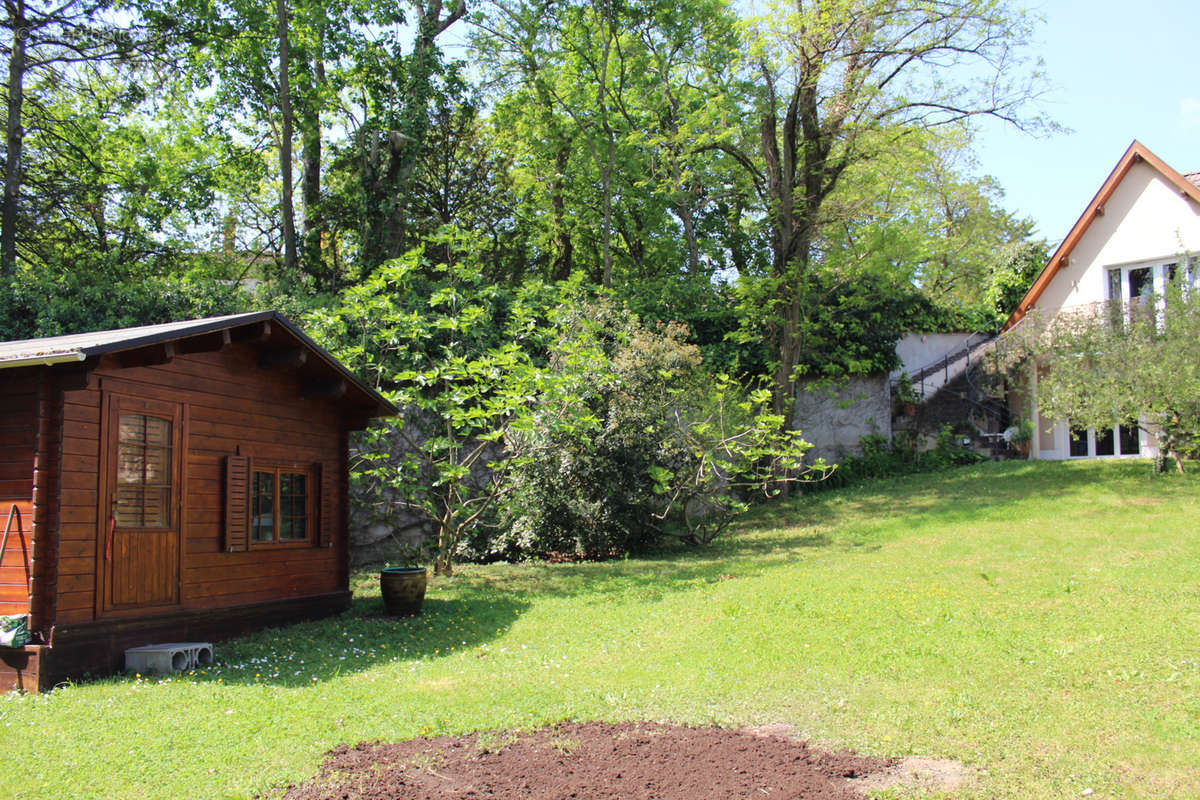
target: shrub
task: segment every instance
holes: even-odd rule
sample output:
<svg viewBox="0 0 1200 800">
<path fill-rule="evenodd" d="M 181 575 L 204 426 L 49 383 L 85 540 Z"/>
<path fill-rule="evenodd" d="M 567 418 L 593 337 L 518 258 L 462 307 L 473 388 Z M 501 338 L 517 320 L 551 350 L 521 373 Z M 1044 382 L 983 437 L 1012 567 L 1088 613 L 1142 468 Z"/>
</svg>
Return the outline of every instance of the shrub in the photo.
<svg viewBox="0 0 1200 800">
<path fill-rule="evenodd" d="M 986 457 L 967 445 L 963 445 L 951 425 L 947 424 L 940 430 L 933 448 L 922 451 L 912 430 L 895 433 L 891 443 L 883 436 L 871 435 L 860 440 L 861 454 L 847 457 L 840 462 L 830 480 L 825 482 L 824 488 L 842 487 L 869 479 L 891 477 L 909 474 L 934 471 L 984 461 Z"/>
<path fill-rule="evenodd" d="M 603 304 L 593 304 L 564 312 L 557 321 L 560 337 L 550 364 L 553 391 L 540 396 L 535 410 L 512 442 L 518 456 L 513 470 L 515 487 L 506 528 L 491 541 L 491 553 L 508 558 L 566 552 L 590 558 L 626 553 L 674 536 L 690 544 L 705 544 L 720 533 L 755 491 L 768 495 L 777 490 L 781 474 L 789 481 L 811 476 L 801 461 L 808 446 L 795 432 L 781 431 L 782 419 L 766 412 L 770 392 L 746 393 L 734 380 L 707 372 L 685 329 L 669 324 L 648 330 L 623 309 Z"/>
</svg>

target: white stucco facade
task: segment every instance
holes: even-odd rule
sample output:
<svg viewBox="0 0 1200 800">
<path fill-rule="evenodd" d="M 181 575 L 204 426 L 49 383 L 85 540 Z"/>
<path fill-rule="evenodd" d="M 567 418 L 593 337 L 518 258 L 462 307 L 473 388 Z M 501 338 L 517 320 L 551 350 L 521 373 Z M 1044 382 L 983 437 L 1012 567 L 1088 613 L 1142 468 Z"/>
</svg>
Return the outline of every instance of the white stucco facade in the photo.
<svg viewBox="0 0 1200 800">
<path fill-rule="evenodd" d="M 1047 270 L 1056 267 L 1048 283 L 1040 288 L 1036 282 L 1017 313 L 1034 310 L 1047 319 L 1060 312 L 1119 298 L 1137 297 L 1140 291 L 1161 293 L 1171 271 L 1185 267 L 1200 250 L 1200 200 L 1195 187 L 1135 142 L 1054 256 Z M 1031 448 L 1031 457 L 1045 459 L 1153 456 L 1158 452 L 1153 438 L 1143 431 L 1118 428 L 1106 431 L 1088 431 L 1085 437 L 1072 438 L 1068 420 L 1049 420 L 1035 410 L 1036 433 Z M 1037 393 L 1035 379 L 1029 393 L 1035 406 Z"/>
<path fill-rule="evenodd" d="M 1200 253 L 1200 206 L 1185 197 L 1158 171 L 1143 161 L 1133 165 L 1105 204 L 1103 215 L 1095 218 L 1070 254 L 1068 264 L 1059 271 L 1034 306 L 1048 317 L 1065 308 L 1108 300 L 1108 269 L 1177 259 L 1188 253 Z"/>
</svg>

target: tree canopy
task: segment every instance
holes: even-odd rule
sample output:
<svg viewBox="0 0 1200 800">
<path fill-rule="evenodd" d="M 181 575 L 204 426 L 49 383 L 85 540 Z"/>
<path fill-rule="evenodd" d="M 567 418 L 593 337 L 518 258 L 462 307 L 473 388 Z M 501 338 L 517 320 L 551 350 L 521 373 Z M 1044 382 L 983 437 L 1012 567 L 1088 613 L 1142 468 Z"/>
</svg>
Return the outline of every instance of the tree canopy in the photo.
<svg viewBox="0 0 1200 800">
<path fill-rule="evenodd" d="M 896 342 L 906 330 L 977 330 L 995 325 L 1002 308 L 1023 291 L 1044 250 L 973 156 L 972 127 L 983 116 L 1037 130 L 1038 67 L 1025 49 L 1034 18 L 1010 0 L 794 0 L 769 3 L 761 16 L 726 0 L 559 0 L 63 0 L 10 0 L 0 27 L 6 119 L 0 223 L 0 338 L 23 338 L 271 307 L 305 318 L 326 345 L 397 398 L 409 416 L 362 439 L 356 478 L 439 528 L 439 566 L 447 570 L 461 548 L 476 548 L 470 530 L 485 520 L 506 528 L 527 549 L 569 546 L 596 554 L 673 532 L 694 543 L 710 538 L 754 491 L 779 488 L 763 475 L 809 475 L 792 419 L 797 382 L 892 369 Z"/>
</svg>

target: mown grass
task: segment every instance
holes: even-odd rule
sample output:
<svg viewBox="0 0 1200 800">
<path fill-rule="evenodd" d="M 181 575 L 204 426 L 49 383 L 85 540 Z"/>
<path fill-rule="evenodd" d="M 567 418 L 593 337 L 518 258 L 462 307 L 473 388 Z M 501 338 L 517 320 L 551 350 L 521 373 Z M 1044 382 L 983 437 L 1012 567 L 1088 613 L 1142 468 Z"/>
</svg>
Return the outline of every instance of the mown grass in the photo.
<svg viewBox="0 0 1200 800">
<path fill-rule="evenodd" d="M 454 579 L 433 582 L 422 619 L 386 620 L 371 574 L 357 577 L 355 608 L 339 619 L 281 629 L 217 646 L 218 668 L 169 678 L 122 677 L 67 687 L 47 696 L 0 698 L 0 793 L 9 797 L 249 797 L 310 776 L 325 750 L 338 743 L 535 726 L 563 719 L 655 719 L 735 726 L 787 721 L 806 737 L 875 754 L 917 754 L 959 759 L 980 771 L 980 783 L 965 796 L 1006 798 L 1093 797 L 1200 797 L 1200 478 L 1153 476 L 1145 462 L 1098 464 L 994 464 L 863 485 L 763 508 L 711 548 L 601 564 L 464 567 Z"/>
</svg>

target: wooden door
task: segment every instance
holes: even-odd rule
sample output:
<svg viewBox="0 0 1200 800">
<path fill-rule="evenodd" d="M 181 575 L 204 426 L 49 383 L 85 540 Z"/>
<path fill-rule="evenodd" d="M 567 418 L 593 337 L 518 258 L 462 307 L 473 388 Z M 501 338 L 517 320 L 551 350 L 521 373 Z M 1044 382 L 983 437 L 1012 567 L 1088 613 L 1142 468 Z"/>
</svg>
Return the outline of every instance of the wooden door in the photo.
<svg viewBox="0 0 1200 800">
<path fill-rule="evenodd" d="M 178 404 L 108 394 L 106 401 L 106 488 L 103 539 L 101 543 L 102 605 L 103 612 L 132 611 L 174 605 L 179 602 L 180 564 L 180 499 L 182 472 L 181 408 Z"/>
</svg>

